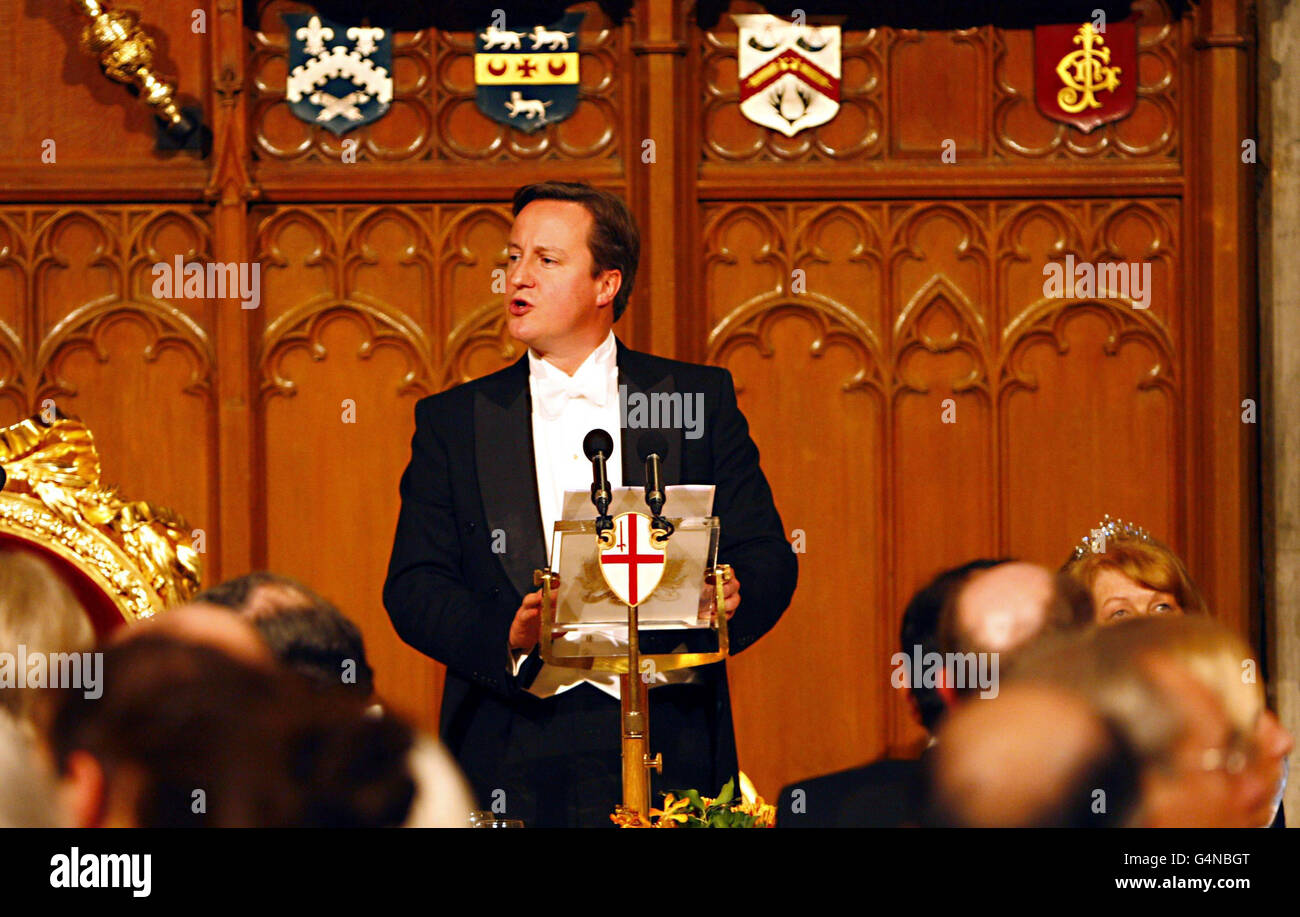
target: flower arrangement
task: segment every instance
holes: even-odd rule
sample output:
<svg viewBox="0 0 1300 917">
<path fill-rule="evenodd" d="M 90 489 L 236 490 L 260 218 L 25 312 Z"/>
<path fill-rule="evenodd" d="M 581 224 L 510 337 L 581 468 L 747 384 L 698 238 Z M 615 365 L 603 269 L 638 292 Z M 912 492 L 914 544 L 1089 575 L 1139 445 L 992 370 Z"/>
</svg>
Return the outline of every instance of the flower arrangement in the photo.
<svg viewBox="0 0 1300 917">
<path fill-rule="evenodd" d="M 621 806 L 610 819 L 620 827 L 695 828 L 732 828 L 775 827 L 775 806 L 767 803 L 756 792 L 751 780 L 741 771 L 739 777 L 741 795 L 738 802 L 735 797 L 735 780 L 729 780 L 722 788 L 716 798 L 701 797 L 698 791 L 693 789 L 666 793 L 663 809 L 650 809 L 648 816 L 624 811 Z"/>
</svg>

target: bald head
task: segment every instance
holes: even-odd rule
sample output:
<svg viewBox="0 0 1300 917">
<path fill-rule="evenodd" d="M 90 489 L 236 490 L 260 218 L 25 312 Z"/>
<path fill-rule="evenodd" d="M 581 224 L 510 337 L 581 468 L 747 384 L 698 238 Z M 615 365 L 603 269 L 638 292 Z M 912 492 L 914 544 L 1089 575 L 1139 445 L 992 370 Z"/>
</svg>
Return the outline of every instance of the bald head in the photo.
<svg viewBox="0 0 1300 917">
<path fill-rule="evenodd" d="M 1115 735 L 1085 700 L 1071 693 L 1043 685 L 1017 685 L 1004 689 L 996 699 L 967 703 L 953 711 L 939 735 L 931 770 L 935 818 L 937 824 L 977 827 L 1062 827 L 1112 824 L 1127 810 L 1136 788 L 1136 768 Z M 1105 804 L 1096 812 L 1099 797 Z"/>
<path fill-rule="evenodd" d="M 212 647 L 239 661 L 258 667 L 266 667 L 274 664 L 274 659 L 266 643 L 252 624 L 220 607 L 201 603 L 194 603 L 174 608 L 135 627 L 119 631 L 117 641 L 131 640 L 137 634 L 161 634 L 182 642 Z"/>
<path fill-rule="evenodd" d="M 966 642 L 984 652 L 1008 652 L 1026 643 L 1043 629 L 1047 621 L 1054 592 L 1054 575 L 1045 567 L 1023 562 L 1010 562 L 973 575 L 958 595 L 956 606 L 956 626 L 966 637 Z"/>
</svg>

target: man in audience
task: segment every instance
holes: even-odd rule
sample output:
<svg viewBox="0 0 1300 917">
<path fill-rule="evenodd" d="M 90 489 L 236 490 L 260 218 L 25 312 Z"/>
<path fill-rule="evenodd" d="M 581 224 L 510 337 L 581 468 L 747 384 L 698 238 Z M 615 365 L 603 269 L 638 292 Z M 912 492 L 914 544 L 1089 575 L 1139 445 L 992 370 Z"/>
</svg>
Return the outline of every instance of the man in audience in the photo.
<svg viewBox="0 0 1300 917">
<path fill-rule="evenodd" d="M 944 658 L 967 658 L 968 654 L 983 654 L 990 659 L 989 671 L 999 673 L 1004 670 L 1017 653 L 1044 635 L 1082 629 L 1091 624 L 1094 616 L 1090 595 L 1079 583 L 1039 565 L 1016 561 L 1006 561 L 989 568 L 974 571 L 949 592 L 940 616 L 939 641 Z M 990 692 L 978 684 L 950 684 L 945 680 L 937 689 L 949 708 L 976 695 L 996 695 L 996 688 Z"/>
<path fill-rule="evenodd" d="M 339 692 L 364 705 L 374 700 L 374 679 L 360 629 L 334 605 L 297 580 L 267 572 L 254 572 L 201 592 L 195 599 L 238 612 L 238 618 L 252 623 L 281 665 L 301 676 L 316 688 Z M 443 745 L 422 732 L 416 732 L 409 761 L 417 783 L 417 795 L 406 825 L 413 827 L 466 827 L 470 812 L 478 808 L 468 784 L 455 761 Z M 369 708 L 373 716 L 382 712 L 377 703 Z"/>
<path fill-rule="evenodd" d="M 377 827 L 402 825 L 409 814 L 416 790 L 407 763 L 412 741 L 411 731 L 395 719 L 361 717 L 355 704 L 310 689 L 279 671 L 249 666 L 212 647 L 179 640 L 155 630 L 108 647 L 104 653 L 104 690 L 101 698 L 88 700 L 80 691 L 61 693 L 48 739 L 61 782 L 60 795 L 71 823 L 78 827 L 118 826 Z"/>
<path fill-rule="evenodd" d="M 335 608 L 332 604 L 301 582 L 290 577 L 266 571 L 255 571 L 229 580 L 204 590 L 194 597 L 193 601 L 200 602 L 237 610 L 250 616 L 280 608 L 299 608 L 309 606 Z"/>
<path fill-rule="evenodd" d="M 266 667 L 274 664 L 274 659 L 265 641 L 254 626 L 218 607 L 202 603 L 189 603 L 127 628 L 118 629 L 109 642 L 120 643 L 148 635 L 163 635 L 181 642 L 214 648 L 243 663 L 257 667 Z"/>
<path fill-rule="evenodd" d="M 920 761 L 913 758 L 882 758 L 865 765 L 792 784 L 782 789 L 777 808 L 777 827 L 894 827 L 918 824 L 921 816 L 922 774 Z M 980 559 L 942 572 L 914 594 L 903 612 L 900 635 L 902 655 L 939 653 L 939 617 L 948 597 L 974 573 L 1004 563 L 998 560 Z M 947 707 L 935 686 L 908 678 L 909 698 L 915 715 L 929 735 L 933 735 Z"/>
<path fill-rule="evenodd" d="M 1285 758 L 1292 748 L 1291 738 L 1264 707 L 1262 686 L 1242 674 L 1251 654 L 1239 637 L 1208 618 L 1145 618 L 1042 644 L 1018 660 L 1008 679 L 1013 683 L 1028 681 L 1071 687 L 1083 693 L 1123 733 L 1141 762 L 1142 802 L 1138 823 L 1150 827 L 1261 827 L 1272 821 Z"/>
<path fill-rule="evenodd" d="M 373 671 L 366 657 L 364 642 L 360 629 L 333 604 L 303 584 L 288 577 L 262 571 L 236 578 L 200 593 L 195 600 L 233 610 L 257 629 L 275 657 L 283 665 L 322 687 L 341 687 L 364 702 L 369 702 L 374 692 Z"/>
<path fill-rule="evenodd" d="M 989 702 L 962 704 L 945 722 L 929 763 L 931 781 L 929 825 L 942 827 L 1123 827 L 1130 818 L 1138 797 L 1138 765 L 1123 739 L 1083 698 L 1053 687 L 1033 683 L 1007 689 Z"/>
<path fill-rule="evenodd" d="M 906 684 L 916 717 L 932 736 L 948 709 L 979 688 L 971 685 L 968 692 L 944 681 L 943 669 L 931 680 L 916 681 L 914 659 L 941 658 L 955 651 L 1009 652 L 1045 632 L 1080 626 L 1091 620 L 1092 610 L 1086 591 L 1042 567 L 1005 560 L 979 559 L 940 572 L 913 596 L 903 614 L 900 652 L 896 657 L 894 685 Z M 777 806 L 778 827 L 891 827 L 919 822 L 922 806 L 923 784 L 920 760 L 883 758 L 866 765 L 812 779 L 802 780 L 783 788 Z M 945 616 L 956 620 L 960 609 L 960 625 L 944 626 Z M 945 629 L 956 646 L 944 643 Z"/>
</svg>

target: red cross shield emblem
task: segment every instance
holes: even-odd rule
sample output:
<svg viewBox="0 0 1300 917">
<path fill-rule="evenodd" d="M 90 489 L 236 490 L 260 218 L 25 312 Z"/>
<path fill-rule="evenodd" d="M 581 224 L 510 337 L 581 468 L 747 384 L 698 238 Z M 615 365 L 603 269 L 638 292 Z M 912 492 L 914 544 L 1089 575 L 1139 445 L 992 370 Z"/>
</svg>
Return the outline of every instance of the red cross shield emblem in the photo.
<svg viewBox="0 0 1300 917">
<path fill-rule="evenodd" d="M 638 606 L 648 599 L 661 580 L 665 567 L 666 547 L 656 547 L 652 539 L 651 517 L 638 513 L 623 513 L 613 519 L 613 547 L 601 547 L 600 558 L 601 570 L 606 582 L 617 597 L 626 605 Z"/>
</svg>

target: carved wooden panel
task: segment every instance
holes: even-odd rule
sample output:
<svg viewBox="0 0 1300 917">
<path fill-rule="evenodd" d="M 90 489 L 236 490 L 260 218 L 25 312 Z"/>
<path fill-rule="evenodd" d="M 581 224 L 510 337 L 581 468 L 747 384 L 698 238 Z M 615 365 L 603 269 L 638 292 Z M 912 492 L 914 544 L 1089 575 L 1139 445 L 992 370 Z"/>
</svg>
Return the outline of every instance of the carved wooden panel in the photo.
<svg viewBox="0 0 1300 917">
<path fill-rule="evenodd" d="M 1141 199 L 1121 201 L 937 201 L 796 204 L 754 201 L 704 207 L 703 259 L 710 359 L 732 368 L 762 452 L 784 519 L 807 536 L 799 589 L 786 626 L 736 661 L 736 693 L 741 711 L 791 691 L 812 708 L 843 710 L 847 724 L 873 723 L 859 743 L 818 745 L 812 723 L 807 744 L 779 740 L 792 728 L 756 717 L 745 724 L 749 746 L 768 749 L 756 770 L 793 777 L 818 755 L 823 770 L 848 766 L 916 735 L 903 694 L 889 689 L 886 661 L 896 648 L 899 614 L 913 590 L 940 569 L 979 556 L 1013 555 L 1057 567 L 1081 535 L 1105 512 L 1137 520 L 1185 549 L 1175 487 L 1185 477 L 1179 416 L 1184 406 L 1175 329 L 1180 246 L 1177 202 Z M 1130 296 L 1048 296 L 1043 267 L 1068 257 L 1077 262 L 1148 262 L 1153 266 L 1144 309 Z M 837 636 L 863 648 L 865 657 L 826 655 Z M 814 668 L 827 676 L 810 683 L 806 673 Z"/>
<path fill-rule="evenodd" d="M 143 167 L 202 176 L 206 165 L 190 155 L 154 155 L 155 134 L 150 111 L 122 85 L 103 75 L 97 61 L 79 47 L 80 33 L 88 20 L 71 9 L 70 3 L 10 0 L 0 5 L 0 33 L 10 38 L 0 62 L 0 83 L 8 88 L 5 105 L 0 106 L 0 170 L 12 166 L 48 180 L 72 168 L 98 166 L 96 171 L 77 171 L 77 180 L 101 186 L 114 184 L 120 170 Z M 207 34 L 192 31 L 194 10 L 202 10 L 210 22 L 209 4 L 136 0 L 125 7 L 138 12 L 140 20 L 155 44 L 155 69 L 174 85 L 184 105 L 206 104 L 208 95 Z M 42 162 L 43 141 L 55 141 L 56 162 Z"/>
<path fill-rule="evenodd" d="M 465 163 L 502 163 L 535 160 L 599 160 L 617 157 L 623 144 L 622 116 L 627 92 L 624 82 L 633 62 L 627 32 L 614 26 L 594 1 L 573 6 L 572 11 L 587 13 L 580 30 L 580 78 L 578 107 L 569 118 L 529 135 L 492 121 L 475 107 L 474 33 L 428 30 L 394 35 L 393 100 L 389 111 L 379 120 L 340 137 L 296 118 L 286 100 L 288 36 L 280 13 L 302 11 L 305 5 L 281 0 L 261 0 L 259 21 L 262 31 L 250 33 L 249 70 L 251 77 L 250 125 L 255 154 L 259 159 L 301 162 L 340 161 L 346 139 L 354 139 L 357 164 L 435 160 Z M 483 26 L 491 20 L 491 7 L 483 10 Z"/>
<path fill-rule="evenodd" d="M 997 30 L 994 47 L 994 121 L 991 135 L 999 158 L 1078 159 L 1113 158 L 1152 161 L 1177 161 L 1180 157 L 1183 90 L 1179 74 L 1191 40 L 1191 29 L 1171 21 L 1166 7 L 1156 0 L 1137 0 L 1133 10 L 1141 17 L 1138 32 L 1138 77 L 1137 100 L 1133 113 L 1123 120 L 1100 127 L 1086 134 L 1043 117 L 1034 103 L 1033 33 L 1029 30 Z"/>
<path fill-rule="evenodd" d="M 509 216 L 504 207 L 435 205 L 383 206 L 327 205 L 255 207 L 252 254 L 264 269 L 266 299 L 256 365 L 265 462 L 266 566 L 301 578 L 331 598 L 362 627 L 380 693 L 393 706 L 433 728 L 441 694 L 442 667 L 401 643 L 390 625 L 380 597 L 398 511 L 397 482 L 409 457 L 414 402 L 420 397 L 500 368 L 523 354 L 504 333 L 502 298 Z"/>
<path fill-rule="evenodd" d="M 924 32 L 884 27 L 843 33 L 841 108 L 832 121 L 789 138 L 747 120 L 739 111 L 737 29 L 729 15 L 723 15 L 714 29 L 699 34 L 696 49 L 702 86 L 700 109 L 701 157 L 709 162 L 835 162 L 857 160 L 928 160 L 937 164 L 948 140 L 957 164 L 1003 159 L 1087 160 L 1100 157 L 1139 161 L 1176 161 L 1180 154 L 1181 92 L 1179 76 L 1191 31 L 1171 22 L 1167 9 L 1159 0 L 1139 0 L 1133 7 L 1142 16 L 1139 32 L 1138 103 L 1131 117 L 1086 134 L 1043 117 L 1033 102 L 1033 31 L 983 27 L 945 32 Z M 730 13 L 766 12 L 759 3 L 732 3 Z"/>
<path fill-rule="evenodd" d="M 178 512 L 195 528 L 211 529 L 219 496 L 212 432 L 215 355 L 208 330 L 216 304 L 207 298 L 182 298 L 155 286 L 154 264 L 199 261 L 210 257 L 211 233 L 205 208 L 138 206 L 116 207 L 0 207 L 0 426 L 31 415 L 53 405 L 87 423 L 102 455 L 104 481 Z"/>
</svg>

